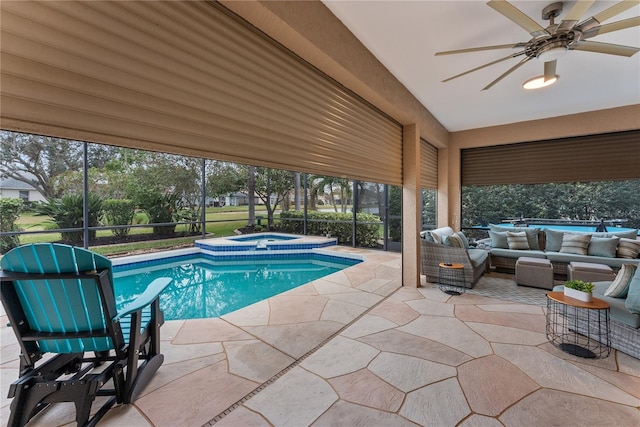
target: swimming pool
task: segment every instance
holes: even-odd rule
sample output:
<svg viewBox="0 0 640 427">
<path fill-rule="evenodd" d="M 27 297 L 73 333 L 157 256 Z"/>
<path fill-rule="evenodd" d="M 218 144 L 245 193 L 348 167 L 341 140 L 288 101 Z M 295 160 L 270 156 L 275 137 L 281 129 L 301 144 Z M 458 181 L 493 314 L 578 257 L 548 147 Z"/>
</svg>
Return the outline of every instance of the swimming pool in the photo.
<svg viewBox="0 0 640 427">
<path fill-rule="evenodd" d="M 143 292 L 146 286 L 156 277 L 172 277 L 173 283 L 161 294 L 160 303 L 167 320 L 206 318 L 218 317 L 270 297 L 359 263 L 362 260 L 319 253 L 289 254 L 286 258 L 265 256 L 261 258 L 247 257 L 222 261 L 202 253 L 189 254 L 157 260 L 130 263 L 114 266 L 114 287 L 118 306 L 122 306 Z"/>
</svg>

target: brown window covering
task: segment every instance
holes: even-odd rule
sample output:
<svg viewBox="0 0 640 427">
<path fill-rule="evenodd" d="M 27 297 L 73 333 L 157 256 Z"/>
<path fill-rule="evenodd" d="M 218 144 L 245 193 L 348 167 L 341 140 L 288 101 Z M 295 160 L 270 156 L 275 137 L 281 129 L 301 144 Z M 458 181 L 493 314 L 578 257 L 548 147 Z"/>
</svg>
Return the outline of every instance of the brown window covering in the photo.
<svg viewBox="0 0 640 427">
<path fill-rule="evenodd" d="M 438 149 L 424 140 L 421 140 L 420 149 L 421 165 L 420 170 L 420 185 L 422 188 L 437 189 L 438 185 Z"/>
<path fill-rule="evenodd" d="M 402 127 L 338 84 L 213 2 L 60 2 L 56 1 L 28 2 L 2 2 L 1 110 L 3 129 L 145 149 L 275 167 L 398 185 L 402 182 Z"/>
<path fill-rule="evenodd" d="M 636 179 L 640 178 L 640 129 L 622 132 L 593 135 L 527 143 L 523 143 L 467 149 L 462 150 L 461 162 L 462 185 L 527 184 L 558 182 L 579 182 Z"/>
</svg>

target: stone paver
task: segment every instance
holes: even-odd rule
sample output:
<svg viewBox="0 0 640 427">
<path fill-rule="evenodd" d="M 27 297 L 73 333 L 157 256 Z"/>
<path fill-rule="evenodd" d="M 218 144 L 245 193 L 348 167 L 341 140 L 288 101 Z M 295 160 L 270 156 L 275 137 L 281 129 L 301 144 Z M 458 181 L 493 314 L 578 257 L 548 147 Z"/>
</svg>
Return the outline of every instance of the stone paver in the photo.
<svg viewBox="0 0 640 427">
<path fill-rule="evenodd" d="M 362 370 L 349 374 L 331 379 L 328 381 L 337 392 L 341 399 L 350 402 L 369 407 L 377 408 L 384 411 L 391 412 L 396 412 L 400 407 L 404 399 L 404 393 L 387 383 L 367 369 Z"/>
<path fill-rule="evenodd" d="M 259 413 L 274 425 L 297 427 L 303 425 L 309 425 L 332 405 L 339 398 L 334 390 L 321 378 L 297 366 L 292 370 L 244 404 L 249 408 Z"/>
<path fill-rule="evenodd" d="M 405 392 L 411 391 L 424 386 L 456 375 L 456 369 L 452 367 L 432 362 L 416 357 L 384 352 L 373 360 L 369 367 L 372 372 L 395 387 Z"/>
<path fill-rule="evenodd" d="M 368 345 L 339 335 L 302 362 L 300 366 L 315 373 L 320 376 L 327 379 L 357 371 L 367 366 L 380 352 L 375 348 Z"/>
<path fill-rule="evenodd" d="M 255 382 L 261 383 L 265 382 L 288 366 L 294 362 L 294 359 L 288 356 L 259 340 L 250 340 L 248 341 L 234 341 L 225 343 L 225 349 L 227 354 L 228 366 L 229 372 Z"/>
<path fill-rule="evenodd" d="M 399 330 L 430 339 L 442 343 L 467 354 L 474 357 L 481 357 L 492 353 L 492 350 L 488 342 L 457 318 L 430 316 L 422 316 L 411 323 L 399 328 Z"/>
<path fill-rule="evenodd" d="M 479 414 L 490 416 L 496 416 L 525 396 L 538 389 L 539 385 L 509 362 L 496 356 L 488 356 L 483 358 L 475 359 L 463 365 L 458 368 L 458 376 L 459 382 L 473 411 Z"/>
<path fill-rule="evenodd" d="M 422 426 L 431 427 L 454 426 L 472 412 L 464 399 L 464 395 L 456 379 L 452 378 L 420 389 L 414 392 L 408 394 L 405 402 L 400 411 L 400 414 Z"/>
</svg>

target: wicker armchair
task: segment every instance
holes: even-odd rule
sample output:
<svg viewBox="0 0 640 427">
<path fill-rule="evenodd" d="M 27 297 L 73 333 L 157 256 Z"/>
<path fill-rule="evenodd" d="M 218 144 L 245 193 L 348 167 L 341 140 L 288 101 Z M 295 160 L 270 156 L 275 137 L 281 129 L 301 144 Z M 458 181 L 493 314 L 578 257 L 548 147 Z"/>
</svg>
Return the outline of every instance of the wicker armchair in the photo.
<svg viewBox="0 0 640 427">
<path fill-rule="evenodd" d="M 487 252 L 482 249 L 471 249 L 457 248 L 420 239 L 421 249 L 421 274 L 425 275 L 428 282 L 437 283 L 439 279 L 439 268 L 438 264 L 442 262 L 459 263 L 464 265 L 465 281 L 465 286 L 471 289 L 487 269 Z M 471 257 L 469 251 L 474 251 Z"/>
</svg>

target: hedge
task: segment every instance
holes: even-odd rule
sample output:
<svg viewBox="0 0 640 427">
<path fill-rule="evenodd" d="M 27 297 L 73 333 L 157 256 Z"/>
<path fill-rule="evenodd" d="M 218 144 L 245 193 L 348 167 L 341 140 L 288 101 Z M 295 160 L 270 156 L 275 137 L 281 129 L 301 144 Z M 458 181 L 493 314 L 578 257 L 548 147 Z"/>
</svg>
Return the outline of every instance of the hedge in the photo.
<svg viewBox="0 0 640 427">
<path fill-rule="evenodd" d="M 338 243 L 343 244 L 352 244 L 353 235 L 352 231 L 353 213 L 343 213 L 311 211 L 307 213 L 307 234 L 311 235 L 324 236 L 328 234 L 338 239 Z M 380 218 L 376 215 L 364 213 L 356 213 L 356 244 L 361 247 L 375 247 L 379 245 L 380 233 Z M 279 228 L 282 232 L 298 234 L 303 234 L 304 230 L 304 212 L 300 211 L 287 211 L 280 213 L 280 221 Z"/>
</svg>

